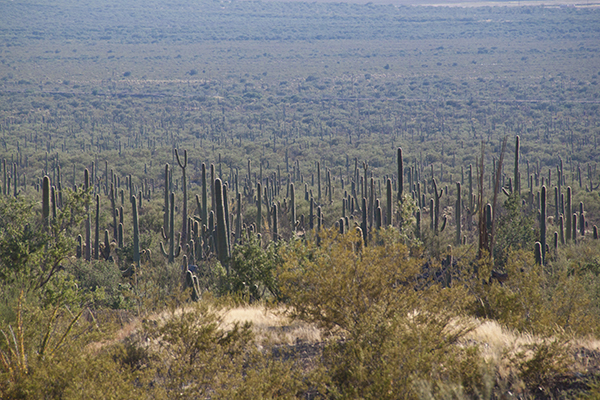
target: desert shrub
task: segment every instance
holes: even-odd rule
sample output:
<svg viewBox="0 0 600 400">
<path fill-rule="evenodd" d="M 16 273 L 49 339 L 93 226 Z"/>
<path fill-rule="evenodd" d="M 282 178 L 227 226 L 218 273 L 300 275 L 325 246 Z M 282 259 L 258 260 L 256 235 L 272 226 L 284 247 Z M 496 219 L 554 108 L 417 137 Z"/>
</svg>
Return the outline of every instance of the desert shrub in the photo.
<svg viewBox="0 0 600 400">
<path fill-rule="evenodd" d="M 498 213 L 497 227 L 495 237 L 494 255 L 495 267 L 502 270 L 511 252 L 521 249 L 529 250 L 533 248 L 535 241 L 539 240 L 539 233 L 535 228 L 535 219 L 533 214 L 526 209 L 521 203 L 521 199 L 516 192 L 510 195 L 505 201 L 502 207 L 499 208 Z"/>
<path fill-rule="evenodd" d="M 596 275 L 585 268 L 591 264 L 581 262 L 586 246 L 577 245 L 579 256 L 575 259 L 566 259 L 564 254 L 550 264 L 543 266 L 536 264 L 532 251 L 522 250 L 509 253 L 505 266 L 509 279 L 502 283 L 477 278 L 474 274 L 469 284 L 476 300 L 473 304 L 473 310 L 476 316 L 493 319 L 506 326 L 519 331 L 547 335 L 559 333 L 564 331 L 579 335 L 597 334 L 600 327 L 600 309 L 597 298 L 597 291 L 600 283 Z M 478 263 L 479 277 L 489 276 L 492 264 L 488 261 L 483 260 Z M 462 270 L 467 271 L 468 266 Z"/>
<path fill-rule="evenodd" d="M 219 290 L 222 293 L 232 293 L 247 299 L 249 301 L 254 301 L 266 298 L 273 298 L 279 296 L 279 292 L 275 274 L 277 266 L 280 260 L 279 251 L 283 243 L 271 242 L 265 249 L 261 245 L 261 238 L 251 232 L 243 243 L 235 245 L 229 263 L 229 274 L 223 278 L 223 282 Z"/>
<path fill-rule="evenodd" d="M 246 358 L 252 350 L 249 345 L 253 339 L 249 324 L 237 325 L 226 331 L 219 326 L 220 322 L 217 314 L 209 310 L 207 302 L 199 302 L 183 310 L 171 309 L 163 320 L 148 321 L 144 326 L 144 332 L 155 346 L 151 350 L 153 355 L 162 367 L 157 372 L 157 382 L 169 398 L 176 394 L 180 398 L 190 398 L 207 397 L 225 387 L 232 387 L 242 381 L 242 368 Z"/>
<path fill-rule="evenodd" d="M 86 398 L 106 398 L 108 392 L 114 398 L 128 398 L 135 397 L 136 388 L 129 384 L 130 375 L 116 364 L 106 351 L 94 352 L 87 347 L 103 334 L 108 336 L 112 331 L 110 325 L 104 324 L 101 331 L 93 321 L 83 317 L 85 308 L 77 308 L 70 304 L 48 307 L 40 307 L 36 304 L 30 305 L 22 294 L 15 309 L 16 319 L 10 323 L 3 321 L 0 326 L 0 398 L 20 399 L 33 398 L 56 399 L 80 398 L 83 392 Z"/>
<path fill-rule="evenodd" d="M 91 294 L 94 301 L 94 308 L 107 307 L 116 309 L 121 308 L 127 308 L 126 297 L 130 287 L 122 276 L 121 272 L 116 264 L 112 262 L 102 261 L 86 261 L 82 259 L 77 259 L 67 264 L 67 270 L 78 283 L 79 289 L 87 293 Z"/>
<path fill-rule="evenodd" d="M 62 268 L 62 262 L 74 247 L 74 240 L 71 229 L 81 217 L 86 194 L 82 192 L 71 192 L 66 190 L 63 196 L 65 204 L 62 209 L 57 210 L 57 214 L 45 229 L 41 212 L 37 208 L 37 204 L 30 199 L 6 197 L 0 197 L 0 284 L 7 284 L 35 291 L 43 288 Z"/>
<path fill-rule="evenodd" d="M 482 360 L 473 354 L 475 350 L 453 346 L 473 325 L 459 317 L 468 297 L 463 286 L 442 289 L 440 285 L 421 274 L 420 257 L 413 257 L 392 230 L 382 233 L 377 239 L 378 245 L 364 246 L 357 232 L 341 235 L 331 229 L 321 233 L 319 246 L 315 240 L 293 244 L 284 254 L 284 263 L 280 271 L 282 290 L 296 317 L 319 324 L 333 337 L 324 354 L 324 362 L 331 380 L 330 390 L 332 397 L 351 398 L 416 398 L 423 382 L 428 382 L 433 393 L 437 393 L 442 383 L 451 383 L 471 392 L 487 390 L 474 383 L 486 381 L 481 378 L 484 368 L 467 369 L 460 366 L 482 364 Z M 472 361 L 464 363 L 470 356 Z"/>
</svg>

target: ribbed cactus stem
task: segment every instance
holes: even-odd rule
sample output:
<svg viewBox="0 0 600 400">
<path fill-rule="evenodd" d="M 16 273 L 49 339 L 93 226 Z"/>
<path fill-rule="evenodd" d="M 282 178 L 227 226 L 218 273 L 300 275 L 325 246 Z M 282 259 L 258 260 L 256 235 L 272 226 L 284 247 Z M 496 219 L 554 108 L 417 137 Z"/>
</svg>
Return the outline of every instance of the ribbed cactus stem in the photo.
<svg viewBox="0 0 600 400">
<path fill-rule="evenodd" d="M 182 183 L 183 197 L 182 214 L 181 243 L 187 243 L 188 239 L 188 227 L 187 229 L 188 221 L 188 215 L 187 208 L 188 202 L 187 195 L 187 181 L 186 177 L 187 157 L 187 150 L 184 150 L 183 161 L 181 159 L 179 154 L 178 149 L 175 149 L 175 154 L 178 164 L 182 171 Z"/>
<path fill-rule="evenodd" d="M 402 202 L 403 190 L 404 183 L 403 170 L 404 170 L 403 165 L 403 157 L 402 148 L 399 147 L 397 150 L 397 164 L 398 194 L 398 201 Z"/>
<path fill-rule="evenodd" d="M 558 220 L 560 214 L 559 197 L 558 187 L 554 187 L 554 195 L 555 213 L 555 220 Z"/>
<path fill-rule="evenodd" d="M 320 162 L 317 162 L 317 176 L 318 194 L 318 199 L 317 197 L 318 203 L 321 203 L 321 175 L 320 166 Z"/>
<path fill-rule="evenodd" d="M 455 206 L 455 215 L 456 231 L 456 235 L 455 242 L 457 246 L 461 244 L 462 237 L 461 226 L 461 211 L 462 207 L 461 192 L 461 183 L 457 181 L 456 185 L 457 189 L 457 198 Z"/>
<path fill-rule="evenodd" d="M 579 226 L 580 236 L 585 236 L 585 223 L 584 206 L 583 202 L 580 202 L 579 219 Z"/>
<path fill-rule="evenodd" d="M 47 175 L 43 177 L 42 188 L 42 216 L 44 227 L 48 230 L 50 223 L 50 180 Z"/>
<path fill-rule="evenodd" d="M 314 229 L 314 200 L 311 196 L 310 200 L 309 209 L 309 228 L 310 230 Z"/>
<path fill-rule="evenodd" d="M 572 191 L 571 186 L 567 187 L 567 196 L 566 200 L 565 211 L 566 232 L 566 241 L 568 242 L 571 240 L 572 236 Z"/>
<path fill-rule="evenodd" d="M 430 230 L 433 231 L 434 229 L 434 199 L 432 198 L 430 198 L 429 202 L 429 206 L 430 224 Z"/>
<path fill-rule="evenodd" d="M 224 207 L 224 215 L 225 225 L 227 240 L 227 251 L 228 257 L 231 253 L 231 224 L 229 211 L 228 190 L 228 186 L 222 182 L 223 203 Z"/>
<path fill-rule="evenodd" d="M 472 213 L 474 211 L 475 205 L 473 191 L 472 170 L 472 166 L 473 165 L 469 164 L 468 174 L 469 194 L 469 209 Z"/>
<path fill-rule="evenodd" d="M 202 207 L 200 215 L 201 217 L 202 223 L 206 225 L 208 222 L 208 203 L 207 184 L 207 180 L 206 167 L 205 163 L 202 163 L 201 172 L 202 185 L 201 202 Z"/>
<path fill-rule="evenodd" d="M 367 241 L 368 234 L 367 223 L 368 225 L 367 214 L 367 202 L 365 197 L 363 197 L 362 200 L 362 219 L 361 228 L 365 245 L 366 245 Z"/>
<path fill-rule="evenodd" d="M 521 191 L 520 178 L 519 166 L 520 144 L 520 137 L 517 135 L 515 139 L 515 149 L 514 172 L 514 179 L 513 177 L 514 185 L 514 191 L 520 195 Z"/>
<path fill-rule="evenodd" d="M 256 223 L 257 233 L 261 233 L 262 227 L 262 185 L 259 181 L 257 184 L 257 214 Z"/>
<path fill-rule="evenodd" d="M 160 242 L 160 248 L 163 256 L 167 257 L 169 263 L 173 263 L 174 259 L 179 256 L 181 249 L 181 245 L 178 243 L 176 247 L 175 243 L 175 239 L 174 224 L 171 222 L 174 221 L 174 192 L 171 192 L 169 198 L 169 232 L 168 236 L 169 246 L 169 251 L 167 252 L 164 247 L 163 242 Z"/>
<path fill-rule="evenodd" d="M 296 214 L 295 195 L 295 188 L 294 183 L 290 183 L 289 185 L 290 197 L 290 218 L 291 230 L 292 232 L 296 232 L 296 222 L 297 218 Z"/>
<path fill-rule="evenodd" d="M 241 208 L 242 202 L 241 193 L 238 192 L 236 196 L 236 200 L 237 204 L 236 209 L 237 214 L 236 223 L 236 228 L 235 235 L 236 241 L 237 243 L 241 242 L 242 226 L 243 223 L 242 218 Z"/>
<path fill-rule="evenodd" d="M 84 171 L 84 191 L 87 191 L 89 188 L 90 179 L 89 176 L 89 170 L 86 168 Z"/>
<path fill-rule="evenodd" d="M 82 245 L 83 239 L 81 235 L 79 234 L 77 237 L 76 242 L 77 240 L 76 253 L 76 258 L 80 259 L 82 256 Z"/>
<path fill-rule="evenodd" d="M 564 245 L 565 243 L 565 239 L 564 220 L 564 216 L 561 214 L 559 218 L 559 237 L 560 243 Z"/>
<path fill-rule="evenodd" d="M 432 181 L 433 190 L 434 198 L 433 196 L 434 204 L 434 208 L 433 212 L 434 216 L 434 231 L 437 233 L 439 229 L 439 221 L 440 207 L 440 203 L 439 201 L 443 194 L 443 189 L 438 192 L 437 183 L 435 179 L 435 177 Z"/>
<path fill-rule="evenodd" d="M 421 210 L 419 209 L 417 209 L 415 214 L 416 220 L 415 231 L 415 235 L 418 239 L 419 238 L 421 237 Z"/>
<path fill-rule="evenodd" d="M 328 198 L 329 204 L 332 204 L 333 200 L 332 195 L 333 197 L 333 188 L 331 182 L 331 173 L 329 169 L 327 169 L 327 182 L 328 190 L 327 188 L 328 194 Z"/>
<path fill-rule="evenodd" d="M 393 225 L 393 213 L 392 192 L 392 181 L 389 177 L 386 182 L 386 203 L 387 207 L 386 212 L 386 225 L 390 226 Z"/>
<path fill-rule="evenodd" d="M 540 215 L 540 241 L 542 248 L 542 263 L 546 262 L 545 261 L 546 239 L 546 221 L 547 215 L 546 211 L 547 193 L 546 186 L 542 186 L 541 192 Z"/>
<path fill-rule="evenodd" d="M 222 265 L 226 267 L 228 274 L 229 272 L 229 268 L 228 261 L 229 257 L 228 250 L 229 246 L 228 241 L 227 227 L 224 202 L 222 182 L 220 178 L 215 178 L 215 196 L 216 214 L 217 236 L 217 256 Z"/>
<path fill-rule="evenodd" d="M 113 220 L 113 236 L 116 238 L 118 234 L 117 229 L 118 231 L 117 216 L 116 208 L 115 193 L 115 189 L 113 184 L 111 182 L 110 189 L 110 197 L 111 205 Z"/>
<path fill-rule="evenodd" d="M 489 247 L 489 245 L 491 233 L 493 222 L 493 208 L 491 204 L 487 203 L 484 209 L 485 216 L 486 236 L 486 241 Z"/>
<path fill-rule="evenodd" d="M 91 224 L 89 211 L 86 216 L 85 225 L 85 257 L 86 261 L 90 261 L 91 259 Z"/>
<path fill-rule="evenodd" d="M 539 242 L 535 242 L 534 248 L 535 260 L 536 264 L 541 265 L 543 260 L 542 251 L 542 244 Z"/>
<path fill-rule="evenodd" d="M 104 234 L 104 245 L 103 258 L 108 261 L 110 257 L 110 246 L 109 231 L 105 229 Z"/>
<path fill-rule="evenodd" d="M 124 245 L 123 232 L 123 223 L 120 222 L 118 225 L 118 234 L 117 238 L 118 248 L 122 249 Z"/>
<path fill-rule="evenodd" d="M 137 201 L 136 196 L 132 196 L 131 199 L 132 208 L 133 226 L 133 260 L 138 268 L 140 264 L 140 247 L 139 232 L 138 209 L 138 205 Z"/>
<path fill-rule="evenodd" d="M 163 237 L 165 237 L 166 233 L 169 232 L 170 223 L 169 219 L 170 215 L 169 213 L 170 207 L 170 199 L 169 176 L 169 163 L 165 164 L 164 177 L 164 206 L 163 229 Z"/>
<path fill-rule="evenodd" d="M 100 231 L 99 225 L 100 203 L 100 198 L 98 194 L 96 196 L 96 203 L 95 224 L 95 229 L 94 250 L 94 259 L 98 260 L 100 255 L 99 252 L 100 252 L 99 243 L 100 237 L 99 239 Z"/>
<path fill-rule="evenodd" d="M 273 204 L 273 208 L 272 212 L 273 216 L 273 241 L 277 241 L 279 240 L 278 229 L 278 209 L 277 204 Z"/>
<path fill-rule="evenodd" d="M 321 226 L 323 223 L 323 213 L 321 209 L 321 206 L 317 206 L 317 232 L 321 232 Z"/>
</svg>

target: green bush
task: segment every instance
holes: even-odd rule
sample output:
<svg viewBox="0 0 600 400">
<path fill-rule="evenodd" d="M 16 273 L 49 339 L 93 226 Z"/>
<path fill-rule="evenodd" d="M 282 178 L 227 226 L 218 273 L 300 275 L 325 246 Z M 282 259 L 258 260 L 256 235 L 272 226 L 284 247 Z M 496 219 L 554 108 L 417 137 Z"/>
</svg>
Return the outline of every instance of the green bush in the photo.
<svg viewBox="0 0 600 400">
<path fill-rule="evenodd" d="M 433 280 L 417 283 L 421 277 L 420 258 L 411 256 L 408 250 L 393 234 L 393 230 L 379 238 L 380 246 L 364 246 L 360 237 L 355 231 L 341 236 L 334 230 L 322 232 L 319 245 L 312 241 L 292 245 L 284 254 L 284 263 L 280 271 L 282 291 L 297 318 L 319 324 L 335 339 L 328 346 L 324 354 L 324 362 L 331 380 L 330 390 L 334 397 L 350 398 L 418 398 L 418 388 L 427 382 L 435 394 L 445 383 L 457 385 L 472 393 L 487 390 L 474 382 L 486 382 L 482 379 L 484 368 L 467 369 L 465 365 L 479 365 L 480 359 L 473 354 L 474 349 L 454 347 L 457 341 L 474 326 L 459 316 L 469 297 L 462 286 L 444 289 Z M 418 284 L 423 290 L 415 290 Z"/>
<path fill-rule="evenodd" d="M 276 268 L 280 261 L 279 251 L 283 244 L 281 243 L 270 243 L 264 250 L 261 245 L 261 239 L 256 235 L 251 232 L 243 243 L 235 245 L 229 263 L 230 274 L 224 277 L 220 289 L 221 293 L 232 293 L 240 296 L 252 302 L 258 300 L 268 298 L 279 298 L 279 291 L 276 276 Z"/>
</svg>

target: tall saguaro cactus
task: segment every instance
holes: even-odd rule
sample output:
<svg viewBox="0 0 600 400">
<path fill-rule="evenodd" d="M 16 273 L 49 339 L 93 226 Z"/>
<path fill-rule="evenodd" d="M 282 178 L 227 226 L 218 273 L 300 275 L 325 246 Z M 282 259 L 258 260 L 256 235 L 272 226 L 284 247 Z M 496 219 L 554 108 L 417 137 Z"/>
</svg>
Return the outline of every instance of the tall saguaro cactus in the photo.
<svg viewBox="0 0 600 400">
<path fill-rule="evenodd" d="M 292 232 L 296 232 L 296 215 L 295 194 L 295 188 L 294 183 L 290 183 L 289 185 L 290 193 L 290 210 L 291 208 L 290 217 L 290 223 Z"/>
<path fill-rule="evenodd" d="M 461 192 L 461 183 L 457 181 L 456 185 L 457 189 L 457 198 L 455 208 L 456 235 L 455 242 L 457 246 L 461 244 L 462 235 L 461 228 L 461 211 L 462 207 Z"/>
<path fill-rule="evenodd" d="M 170 222 L 169 227 L 169 235 L 167 236 L 163 228 L 163 238 L 168 239 L 169 243 L 169 252 L 167 253 L 164 247 L 163 242 L 160 242 L 160 248 L 163 255 L 167 258 L 169 263 L 173 262 L 175 258 L 179 256 L 181 249 L 180 242 L 175 247 L 175 236 L 173 218 L 174 220 L 174 194 L 172 191 L 169 197 L 169 218 Z"/>
<path fill-rule="evenodd" d="M 542 186 L 541 192 L 540 207 L 540 232 L 541 254 L 541 260 L 543 265 L 545 263 L 546 241 L 546 217 L 547 219 L 546 205 L 547 199 L 546 186 Z"/>
<path fill-rule="evenodd" d="M 564 217 L 565 215 L 566 231 L 566 241 L 569 242 L 572 237 L 572 190 L 570 186 L 567 189 L 567 195 L 565 208 L 565 212 Z"/>
<path fill-rule="evenodd" d="M 100 203 L 100 197 L 97 193 L 96 198 L 96 203 L 95 224 L 95 229 L 94 250 L 94 259 L 98 260 L 100 255 L 99 239 L 100 231 L 99 225 Z"/>
<path fill-rule="evenodd" d="M 207 181 L 206 166 L 203 162 L 201 168 L 202 189 L 201 200 L 202 200 L 201 207 L 201 211 L 200 215 L 203 224 L 208 225 L 208 206 L 207 185 Z"/>
<path fill-rule="evenodd" d="M 261 182 L 257 183 L 257 210 L 256 225 L 257 233 L 261 233 L 262 225 L 262 187 Z"/>
<path fill-rule="evenodd" d="M 169 163 L 165 164 L 164 179 L 164 215 L 163 230 L 165 234 L 170 230 L 170 219 L 169 221 L 170 216 L 169 212 L 170 208 L 170 191 L 169 178 L 170 168 Z"/>
<path fill-rule="evenodd" d="M 187 227 L 188 223 L 187 200 L 187 182 L 186 178 L 187 156 L 187 150 L 184 150 L 183 161 L 182 163 L 178 150 L 179 149 L 175 149 L 175 154 L 177 161 L 179 165 L 182 170 L 182 184 L 183 194 L 182 217 L 181 240 L 183 244 L 187 243 L 188 237 L 188 231 Z"/>
<path fill-rule="evenodd" d="M 42 211 L 43 223 L 46 230 L 50 229 L 49 228 L 50 222 L 50 180 L 47 175 L 43 177 L 42 188 Z"/>
<path fill-rule="evenodd" d="M 397 176 L 398 182 L 398 201 L 402 202 L 403 190 L 403 157 L 402 148 L 399 147 L 397 150 L 397 164 L 398 172 L 397 170 L 398 178 Z"/>
<path fill-rule="evenodd" d="M 434 218 L 434 232 L 437 233 L 439 228 L 439 219 L 440 207 L 440 203 L 439 201 L 443 194 L 443 189 L 438 192 L 437 185 L 435 178 L 432 179 L 433 192 L 434 198 L 433 196 L 434 204 L 433 214 Z"/>
<path fill-rule="evenodd" d="M 386 182 L 386 216 L 386 225 L 391 226 L 393 225 L 393 213 L 392 192 L 392 182 L 390 178 L 388 178 Z"/>
<path fill-rule="evenodd" d="M 229 268 L 228 264 L 229 256 L 229 235 L 227 230 L 227 226 L 224 201 L 223 188 L 222 182 L 220 178 L 215 178 L 215 195 L 217 235 L 217 256 L 222 265 L 226 266 L 227 271 L 229 274 Z"/>
<path fill-rule="evenodd" d="M 139 233 L 139 229 L 138 206 L 136 197 L 132 195 L 131 200 L 132 207 L 133 225 L 133 260 L 138 268 L 140 264 L 140 248 Z"/>
<path fill-rule="evenodd" d="M 515 149 L 514 172 L 514 191 L 520 195 L 521 191 L 520 177 L 519 166 L 520 141 L 520 137 L 517 135 L 515 139 Z"/>
</svg>

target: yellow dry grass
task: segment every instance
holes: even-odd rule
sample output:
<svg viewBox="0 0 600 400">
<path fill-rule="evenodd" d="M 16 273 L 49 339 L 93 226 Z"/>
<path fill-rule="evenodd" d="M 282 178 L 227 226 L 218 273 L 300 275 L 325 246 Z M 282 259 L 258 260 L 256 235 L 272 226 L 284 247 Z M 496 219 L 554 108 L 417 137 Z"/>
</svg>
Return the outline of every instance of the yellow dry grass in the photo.
<svg viewBox="0 0 600 400">
<path fill-rule="evenodd" d="M 313 325 L 297 321 L 291 321 L 285 314 L 285 308 L 269 309 L 260 305 L 256 306 L 246 306 L 233 308 L 226 311 L 222 314 L 223 322 L 223 327 L 226 329 L 236 322 L 251 322 L 258 344 L 293 344 L 299 341 L 314 343 L 321 341 L 321 333 L 319 329 Z"/>
</svg>

